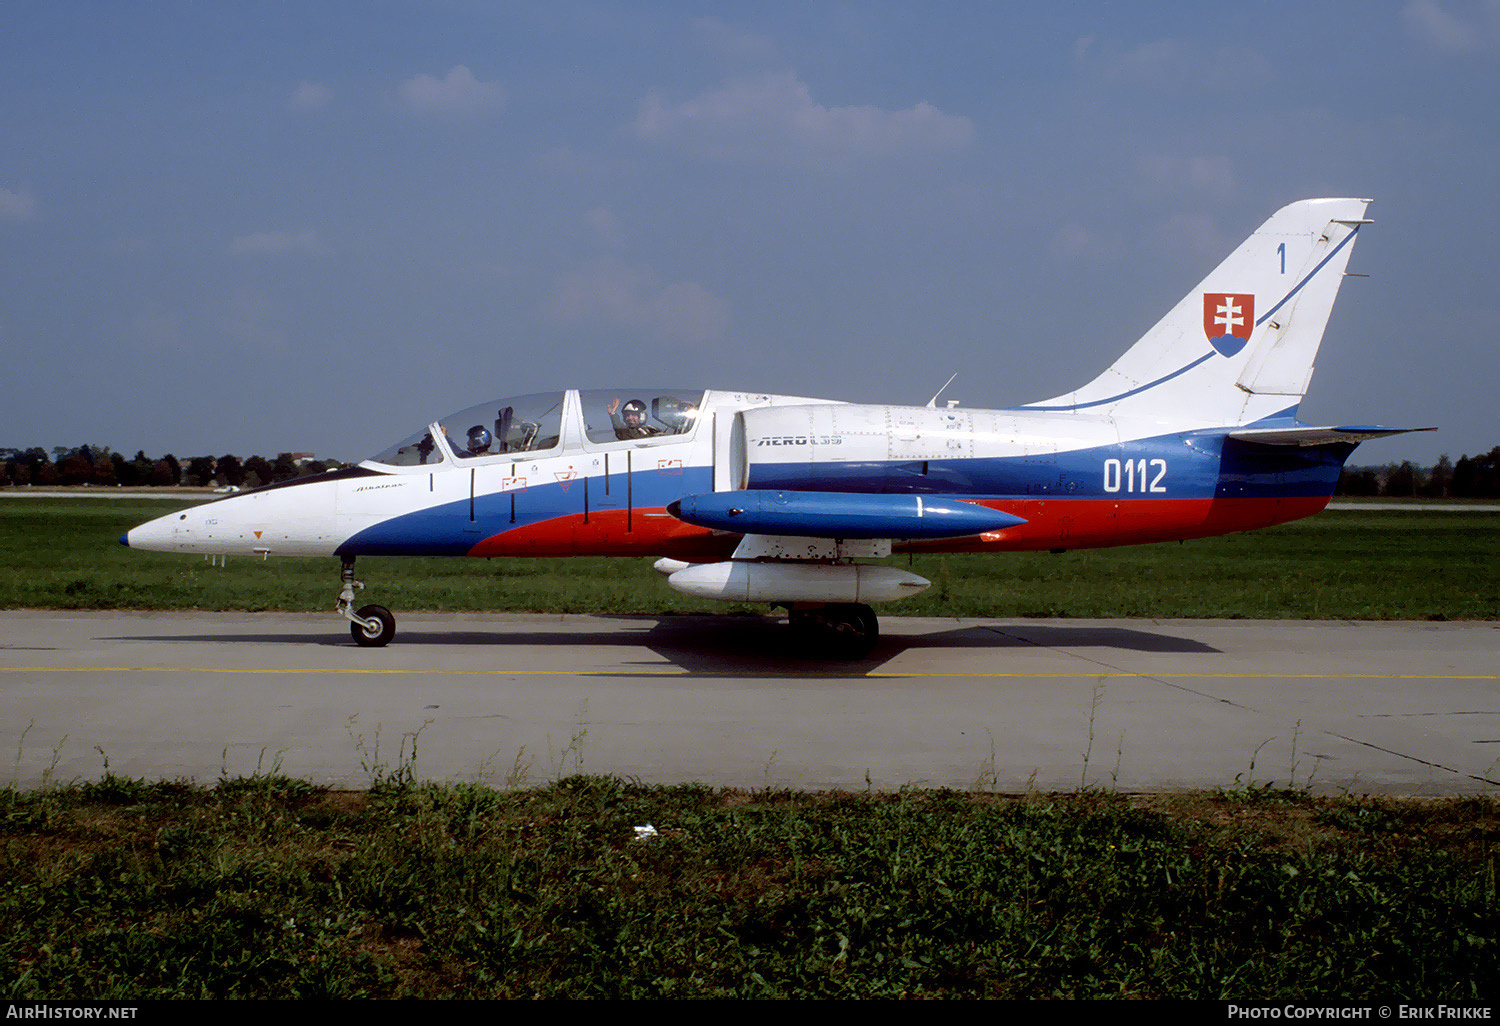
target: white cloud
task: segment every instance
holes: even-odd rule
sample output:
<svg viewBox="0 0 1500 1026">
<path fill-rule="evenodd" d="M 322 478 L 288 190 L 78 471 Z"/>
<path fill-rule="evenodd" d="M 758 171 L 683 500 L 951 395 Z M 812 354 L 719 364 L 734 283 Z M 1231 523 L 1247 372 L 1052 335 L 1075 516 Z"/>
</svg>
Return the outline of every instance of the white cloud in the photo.
<svg viewBox="0 0 1500 1026">
<path fill-rule="evenodd" d="M 278 255 L 287 254 L 322 255 L 328 251 L 313 229 L 297 231 L 264 231 L 238 236 L 232 241 L 229 251 L 236 255 Z"/>
<path fill-rule="evenodd" d="M 698 283 L 690 281 L 662 284 L 654 271 L 647 266 L 628 263 L 616 257 L 604 257 L 562 278 L 554 292 L 549 313 L 553 319 L 564 324 L 628 329 L 658 340 L 690 344 L 720 340 L 727 330 L 729 315 L 727 304 Z"/>
<path fill-rule="evenodd" d="M 1171 217 L 1156 232 L 1156 241 L 1163 251 L 1171 253 L 1186 251 L 1208 260 L 1220 260 L 1233 249 L 1234 243 L 1221 230 L 1216 220 L 1206 215 L 1178 214 Z"/>
<path fill-rule="evenodd" d="M 1061 261 L 1070 263 L 1093 261 L 1112 258 L 1119 254 L 1120 248 L 1118 241 L 1105 238 L 1089 227 L 1076 221 L 1070 221 L 1057 229 L 1049 242 L 1048 249 L 1050 255 Z"/>
<path fill-rule="evenodd" d="M 1176 39 L 1157 40 L 1126 50 L 1112 40 L 1101 41 L 1092 35 L 1078 39 L 1073 48 L 1074 67 L 1104 85 L 1174 90 L 1239 90 L 1251 84 L 1264 84 L 1274 80 L 1274 72 L 1270 63 L 1256 51 L 1243 48 L 1223 47 L 1213 49 L 1194 47 Z"/>
<path fill-rule="evenodd" d="M 286 354 L 289 350 L 284 313 L 270 296 L 262 290 L 240 286 L 225 300 L 219 312 L 217 328 L 228 342 L 241 352 Z"/>
<path fill-rule="evenodd" d="M 1216 197 L 1230 196 L 1234 191 L 1236 183 L 1232 162 L 1224 155 L 1183 157 L 1158 155 L 1141 159 L 1139 166 L 1143 177 L 1152 184 L 1173 193 L 1189 190 Z"/>
<path fill-rule="evenodd" d="M 176 350 L 184 344 L 185 333 L 182 318 L 176 313 L 154 309 L 138 314 L 132 318 L 132 328 L 135 337 L 139 342 L 142 349 L 157 352 Z"/>
<path fill-rule="evenodd" d="M 731 81 L 724 88 L 678 104 L 670 104 L 656 92 L 644 99 L 631 129 L 641 139 L 675 143 L 709 158 L 729 160 L 762 159 L 797 163 L 837 161 L 853 158 L 924 155 L 954 151 L 968 146 L 975 138 L 975 128 L 969 118 L 947 114 L 924 102 L 895 112 L 872 106 L 827 107 L 814 102 L 807 86 L 789 71 Z"/>
<path fill-rule="evenodd" d="M 498 84 L 479 81 L 466 66 L 458 65 L 450 70 L 445 78 L 438 79 L 428 75 L 417 75 L 402 82 L 397 90 L 401 105 L 412 113 L 453 117 L 478 115 L 499 110 L 505 105 L 506 93 Z"/>
<path fill-rule="evenodd" d="M 598 207 L 588 212 L 587 220 L 596 242 L 601 246 L 612 249 L 621 247 L 624 242 L 623 227 L 617 215 L 608 208 Z"/>
<path fill-rule="evenodd" d="M 37 207 L 35 199 L 29 190 L 14 191 L 0 187 L 0 220 L 24 221 L 36 217 Z"/>
<path fill-rule="evenodd" d="M 1500 4 L 1493 1 L 1470 6 L 1470 11 L 1477 5 L 1479 18 L 1472 20 L 1454 14 L 1434 0 L 1409 0 L 1402 12 L 1402 18 L 1411 33 L 1438 53 L 1459 54 L 1476 52 L 1495 40 L 1500 31 Z"/>
<path fill-rule="evenodd" d="M 770 37 L 741 30 L 718 18 L 706 16 L 692 20 L 691 28 L 693 41 L 699 47 L 709 52 L 741 62 L 764 62 L 772 58 L 776 51 L 775 43 Z"/>
<path fill-rule="evenodd" d="M 328 85 L 302 80 L 288 97 L 288 108 L 299 111 L 311 111 L 324 108 L 332 101 L 333 91 Z"/>
</svg>

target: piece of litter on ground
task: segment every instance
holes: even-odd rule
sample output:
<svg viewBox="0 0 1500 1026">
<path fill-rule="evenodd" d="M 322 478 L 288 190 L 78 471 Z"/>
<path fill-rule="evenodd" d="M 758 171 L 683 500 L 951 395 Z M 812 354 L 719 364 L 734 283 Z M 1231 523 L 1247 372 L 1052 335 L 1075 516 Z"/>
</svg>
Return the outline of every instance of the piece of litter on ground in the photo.
<svg viewBox="0 0 1500 1026">
<path fill-rule="evenodd" d="M 636 840 L 643 840 L 659 836 L 658 832 L 654 826 L 650 824 L 645 824 L 647 825 L 634 827 L 635 837 Z"/>
</svg>

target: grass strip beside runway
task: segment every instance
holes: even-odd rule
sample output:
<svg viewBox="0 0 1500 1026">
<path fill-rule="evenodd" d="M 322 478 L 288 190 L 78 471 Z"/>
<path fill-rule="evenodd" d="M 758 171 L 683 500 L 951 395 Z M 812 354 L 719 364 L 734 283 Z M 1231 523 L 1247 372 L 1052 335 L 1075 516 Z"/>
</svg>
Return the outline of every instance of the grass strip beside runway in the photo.
<svg viewBox="0 0 1500 1026">
<path fill-rule="evenodd" d="M 1500 995 L 1500 917 L 1495 864 L 1500 808 L 1492 797 L 1420 802 L 1321 797 L 1254 786 L 1205 794 L 1129 798 L 1096 790 L 1015 797 L 956 791 L 832 794 L 647 786 L 604 777 L 568 777 L 541 788 L 415 784 L 405 766 L 372 765 L 369 793 L 330 792 L 271 773 L 203 786 L 122 778 L 28 792 L 0 790 L 5 887 L 0 895 L 0 972 L 7 1000 L 215 998 L 1122 997 L 1339 1002 L 1494 1002 Z"/>
<path fill-rule="evenodd" d="M 932 588 L 914 598 L 880 607 L 882 616 L 1215 617 L 1334 619 L 1500 619 L 1500 513 L 1338 509 L 1289 525 L 1220 538 L 1058 554 L 934 555 L 889 560 L 934 581 Z M 223 567 L 196 556 L 132 551 L 117 544 L 125 529 L 182 505 L 164 500 L 35 499 L 10 502 L 0 494 L 0 608 L 184 609 L 321 611 L 332 608 L 338 586 L 337 559 L 231 557 Z M 398 610 L 611 613 L 715 613 L 766 610 L 693 599 L 668 589 L 646 559 L 518 559 L 364 558 L 357 569 L 369 587 L 359 598 Z"/>
</svg>

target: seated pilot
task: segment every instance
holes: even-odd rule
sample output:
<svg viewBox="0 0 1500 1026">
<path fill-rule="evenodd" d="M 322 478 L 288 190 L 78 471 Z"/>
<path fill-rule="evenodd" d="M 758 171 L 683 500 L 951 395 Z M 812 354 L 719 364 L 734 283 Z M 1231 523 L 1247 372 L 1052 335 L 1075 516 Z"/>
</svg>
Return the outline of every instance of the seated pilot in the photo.
<svg viewBox="0 0 1500 1026">
<path fill-rule="evenodd" d="M 475 425 L 467 431 L 467 449 L 459 455 L 467 457 L 473 457 L 490 454 L 493 439 L 490 431 L 482 425 Z"/>
<path fill-rule="evenodd" d="M 647 407 L 642 400 L 633 399 L 625 403 L 621 411 L 621 423 L 616 425 L 616 434 L 618 439 L 635 439 L 652 437 L 661 433 L 659 430 L 646 424 Z"/>
<path fill-rule="evenodd" d="M 417 443 L 416 447 L 419 457 L 419 463 L 425 465 L 436 447 L 436 444 L 430 432 L 426 432 Z"/>
</svg>

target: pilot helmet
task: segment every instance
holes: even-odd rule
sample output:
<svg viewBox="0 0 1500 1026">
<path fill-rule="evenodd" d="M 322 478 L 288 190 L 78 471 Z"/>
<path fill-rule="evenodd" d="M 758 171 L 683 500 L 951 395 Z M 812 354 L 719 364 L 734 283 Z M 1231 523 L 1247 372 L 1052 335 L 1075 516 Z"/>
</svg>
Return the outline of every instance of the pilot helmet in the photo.
<svg viewBox="0 0 1500 1026">
<path fill-rule="evenodd" d="M 491 446 L 492 440 L 491 432 L 482 425 L 476 425 L 467 430 L 467 442 L 469 451 L 477 453 L 487 452 Z"/>
<path fill-rule="evenodd" d="M 626 424 L 633 427 L 642 425 L 645 421 L 646 415 L 646 405 L 642 400 L 634 399 L 627 402 L 622 408 L 622 417 Z"/>
</svg>

